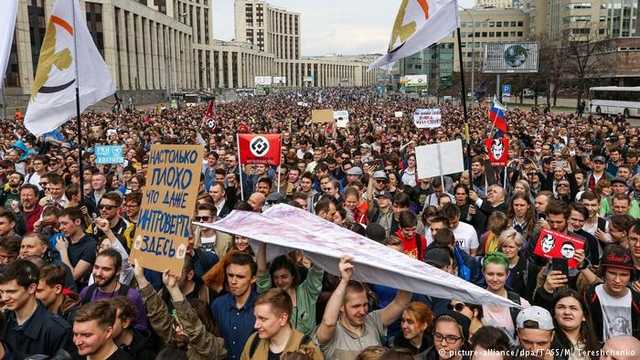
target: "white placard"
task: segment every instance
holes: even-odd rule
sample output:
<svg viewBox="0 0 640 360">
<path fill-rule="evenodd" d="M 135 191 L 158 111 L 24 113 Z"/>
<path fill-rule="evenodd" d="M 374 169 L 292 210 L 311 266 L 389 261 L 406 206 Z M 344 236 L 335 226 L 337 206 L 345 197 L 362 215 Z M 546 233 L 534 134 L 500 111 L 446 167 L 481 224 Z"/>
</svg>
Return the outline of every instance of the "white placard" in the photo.
<svg viewBox="0 0 640 360">
<path fill-rule="evenodd" d="M 255 85 L 268 86 L 272 84 L 272 77 L 270 76 L 255 76 Z"/>
<path fill-rule="evenodd" d="M 415 151 L 417 166 L 418 178 L 422 179 L 458 173 L 464 171 L 464 164 L 462 142 L 459 138 L 458 140 L 453 141 L 416 147 Z"/>
<path fill-rule="evenodd" d="M 439 108 L 431 108 L 427 109 L 416 109 L 414 116 L 414 123 L 417 128 L 436 128 L 441 126 L 442 119 L 441 112 Z"/>
<path fill-rule="evenodd" d="M 338 128 L 345 128 L 348 126 L 349 120 L 349 114 L 347 110 L 341 110 L 339 111 L 334 111 L 333 115 L 336 122 L 337 129 Z"/>
<path fill-rule="evenodd" d="M 403 112 L 401 111 L 396 111 L 394 114 L 395 118 L 399 118 L 403 117 Z"/>
</svg>

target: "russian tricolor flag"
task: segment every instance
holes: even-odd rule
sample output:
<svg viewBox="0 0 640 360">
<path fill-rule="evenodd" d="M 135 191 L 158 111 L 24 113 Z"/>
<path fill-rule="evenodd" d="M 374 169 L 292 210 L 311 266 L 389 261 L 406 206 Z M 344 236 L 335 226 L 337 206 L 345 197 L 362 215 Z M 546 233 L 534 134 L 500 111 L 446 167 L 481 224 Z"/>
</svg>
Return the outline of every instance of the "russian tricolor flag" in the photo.
<svg viewBox="0 0 640 360">
<path fill-rule="evenodd" d="M 507 131 L 507 124 L 505 116 L 506 114 L 506 107 L 500 103 L 497 99 L 494 98 L 491 108 L 489 112 L 489 119 L 494 125 L 498 129 L 504 133 L 508 132 Z"/>
</svg>

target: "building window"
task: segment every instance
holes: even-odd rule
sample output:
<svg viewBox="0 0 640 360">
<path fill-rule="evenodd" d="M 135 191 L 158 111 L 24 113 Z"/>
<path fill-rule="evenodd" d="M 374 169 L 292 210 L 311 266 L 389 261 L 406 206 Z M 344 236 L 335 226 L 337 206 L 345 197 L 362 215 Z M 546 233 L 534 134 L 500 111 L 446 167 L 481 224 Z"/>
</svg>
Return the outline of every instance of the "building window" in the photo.
<svg viewBox="0 0 640 360">
<path fill-rule="evenodd" d="M 522 27 L 523 25 L 523 21 L 518 21 L 517 24 L 517 26 Z"/>
<path fill-rule="evenodd" d="M 494 37 L 494 32 L 489 32 L 489 37 Z"/>
<path fill-rule="evenodd" d="M 515 27 L 517 23 L 516 21 L 511 21 L 510 24 L 511 27 Z M 520 26 L 522 26 L 521 24 Z"/>
<path fill-rule="evenodd" d="M 42 41 L 44 37 L 46 24 L 44 8 L 44 0 L 31 0 L 28 6 L 29 27 L 32 59 L 34 72 L 37 68 L 37 64 L 40 52 Z"/>
<path fill-rule="evenodd" d="M 520 37 L 524 36 L 523 35 L 523 33 L 524 32 L 521 31 L 517 32 L 517 36 Z"/>
</svg>

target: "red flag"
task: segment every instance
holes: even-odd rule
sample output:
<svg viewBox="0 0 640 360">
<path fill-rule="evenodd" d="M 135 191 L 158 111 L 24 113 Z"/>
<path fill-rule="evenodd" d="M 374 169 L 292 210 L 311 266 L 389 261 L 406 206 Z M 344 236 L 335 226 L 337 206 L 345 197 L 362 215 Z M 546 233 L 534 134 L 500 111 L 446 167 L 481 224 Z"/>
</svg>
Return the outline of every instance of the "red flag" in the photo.
<svg viewBox="0 0 640 360">
<path fill-rule="evenodd" d="M 492 166 L 506 166 L 508 162 L 509 158 L 509 139 L 504 137 L 500 137 L 498 138 L 491 138 L 485 139 L 485 144 L 487 152 Z"/>
<path fill-rule="evenodd" d="M 548 259 L 558 258 L 559 259 L 567 259 L 567 264 L 569 269 L 577 269 L 578 263 L 575 257 L 575 251 L 578 249 L 584 249 L 584 241 L 574 237 L 557 232 L 545 229 L 542 229 L 536 243 L 534 250 L 534 254 Z"/>
<path fill-rule="evenodd" d="M 204 112 L 202 120 L 203 126 L 206 126 L 211 129 L 215 129 L 216 125 L 216 124 L 213 118 L 214 114 L 214 101 L 210 100 L 208 104 L 207 110 Z"/>
<path fill-rule="evenodd" d="M 241 164 L 265 164 L 273 166 L 277 166 L 280 165 L 281 159 L 281 136 L 278 134 L 238 134 L 240 161 Z"/>
<path fill-rule="evenodd" d="M 248 125 L 244 122 L 240 122 L 240 123 L 238 126 L 237 132 L 241 134 L 245 134 L 250 132 L 250 129 Z"/>
</svg>

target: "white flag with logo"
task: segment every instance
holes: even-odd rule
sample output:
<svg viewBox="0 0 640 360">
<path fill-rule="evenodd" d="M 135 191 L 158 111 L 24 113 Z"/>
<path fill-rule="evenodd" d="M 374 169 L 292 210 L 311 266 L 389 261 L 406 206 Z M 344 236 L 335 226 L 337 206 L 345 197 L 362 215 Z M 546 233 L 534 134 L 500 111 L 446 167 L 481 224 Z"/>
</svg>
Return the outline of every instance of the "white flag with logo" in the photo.
<svg viewBox="0 0 640 360">
<path fill-rule="evenodd" d="M 75 87 L 79 87 L 80 112 L 115 92 L 115 85 L 110 72 L 94 43 L 77 0 L 57 0 L 47 23 L 47 27 L 41 50 L 28 108 L 25 116 L 24 125 L 29 131 L 38 136 L 57 128 L 76 115 Z M 77 53 L 74 49 L 74 37 L 77 47 Z"/>
<path fill-rule="evenodd" d="M 2 34 L 0 41 L 0 88 L 2 88 L 4 83 L 4 75 L 9 61 L 13 38 L 16 18 L 17 10 L 17 0 L 4 0 L 0 2 L 0 34 Z"/>
<path fill-rule="evenodd" d="M 405 57 L 410 56 L 426 48 L 452 33 L 458 27 L 457 0 L 402 0 L 399 11 L 396 16 L 387 54 L 382 56 L 369 66 L 370 69 L 380 67 L 392 63 Z"/>
</svg>

